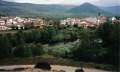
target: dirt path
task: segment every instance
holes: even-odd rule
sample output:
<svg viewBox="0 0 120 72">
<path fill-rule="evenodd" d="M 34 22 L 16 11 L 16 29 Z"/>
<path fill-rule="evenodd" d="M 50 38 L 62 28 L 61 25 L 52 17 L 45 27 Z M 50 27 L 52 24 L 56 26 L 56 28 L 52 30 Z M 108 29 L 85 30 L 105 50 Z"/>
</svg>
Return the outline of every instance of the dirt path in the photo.
<svg viewBox="0 0 120 72">
<path fill-rule="evenodd" d="M 67 72 L 75 72 L 75 71 L 78 67 L 65 66 L 53 65 L 52 68 L 56 70 L 65 70 Z M 84 68 L 84 71 L 87 72 L 111 72 L 109 71 L 102 70 L 89 68 Z"/>
<path fill-rule="evenodd" d="M 0 69 L 11 70 L 16 68 L 31 68 L 31 69 L 25 70 L 25 71 L 9 71 L 9 72 L 39 72 L 38 70 L 36 70 L 35 69 L 33 70 L 32 68 L 34 67 L 34 65 L 12 65 L 12 66 L 0 66 Z M 59 70 L 63 70 L 67 72 L 75 72 L 75 69 L 77 69 L 78 67 L 72 67 L 72 66 L 61 66 L 61 65 L 52 65 L 51 67 L 52 67 L 52 71 L 40 71 L 40 72 L 53 72 L 53 70 L 56 70 L 59 71 Z M 84 70 L 85 72 L 111 72 L 111 71 L 100 70 L 100 69 L 93 69 L 93 68 L 84 68 Z M 4 71 L 0 71 L 0 72 L 4 72 Z M 32 70 L 31 69 L 32 69 Z"/>
</svg>

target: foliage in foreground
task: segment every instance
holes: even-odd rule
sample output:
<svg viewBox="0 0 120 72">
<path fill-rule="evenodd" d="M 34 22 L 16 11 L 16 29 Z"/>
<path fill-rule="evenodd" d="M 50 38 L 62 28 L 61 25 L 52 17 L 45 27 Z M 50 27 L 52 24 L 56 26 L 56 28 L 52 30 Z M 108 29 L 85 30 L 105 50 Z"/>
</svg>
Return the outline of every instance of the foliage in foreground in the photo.
<svg viewBox="0 0 120 72">
<path fill-rule="evenodd" d="M 105 63 L 109 64 L 118 65 L 118 54 L 120 42 L 119 36 L 120 28 L 120 24 L 113 24 L 109 22 L 108 22 L 104 24 L 103 24 L 99 27 L 95 29 L 89 29 L 91 28 L 86 29 L 77 27 L 65 27 L 60 29 L 56 27 L 48 27 L 41 29 L 32 30 L 28 32 L 20 31 L 16 32 L 18 33 L 10 34 L 12 33 L 4 34 L 0 34 L 0 56 L 1 58 L 18 57 L 32 57 L 39 56 L 43 54 L 49 54 L 58 57 L 60 57 L 72 59 L 80 61 L 92 62 L 101 63 Z M 48 44 L 48 46 L 45 46 L 45 44 Z"/>
</svg>

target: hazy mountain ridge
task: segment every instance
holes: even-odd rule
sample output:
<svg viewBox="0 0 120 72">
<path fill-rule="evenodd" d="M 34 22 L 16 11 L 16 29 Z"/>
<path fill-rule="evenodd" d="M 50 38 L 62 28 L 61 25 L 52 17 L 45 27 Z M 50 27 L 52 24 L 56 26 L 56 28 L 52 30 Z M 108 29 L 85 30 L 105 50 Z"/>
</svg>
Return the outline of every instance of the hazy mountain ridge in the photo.
<svg viewBox="0 0 120 72">
<path fill-rule="evenodd" d="M 2 13 L 6 13 L 10 15 L 38 15 L 43 14 L 48 15 L 46 14 L 51 15 L 66 15 L 64 14 L 70 15 L 68 14 L 73 15 L 71 14 L 76 15 L 85 15 L 89 16 L 93 15 L 96 16 L 98 12 L 100 12 L 105 15 L 108 15 L 115 14 L 115 13 L 116 12 L 115 11 L 111 11 L 109 10 L 113 10 L 115 9 L 110 7 L 108 8 L 101 8 L 96 6 L 89 3 L 85 3 L 79 6 L 75 6 L 69 5 L 70 6 L 66 5 L 59 5 L 55 4 L 57 5 L 53 4 L 49 5 L 41 4 L 34 4 L 26 3 L 22 3 L 8 2 L 0 0 L 0 12 Z M 113 12 L 114 12 L 114 13 L 112 13 Z"/>
<path fill-rule="evenodd" d="M 109 7 L 100 7 L 104 10 L 110 12 L 116 15 L 119 15 L 120 17 L 120 6 L 113 6 Z"/>
<path fill-rule="evenodd" d="M 92 4 L 88 3 L 85 3 L 81 5 L 73 8 L 68 11 L 68 12 L 73 13 L 81 14 L 86 15 L 97 15 L 99 12 L 103 14 L 104 15 L 108 15 L 112 14 L 108 12 L 103 10 L 100 8 Z"/>
<path fill-rule="evenodd" d="M 10 2 L 2 1 L 0 0 L 0 12 L 7 13 L 11 15 L 11 14 L 14 15 L 12 14 L 17 15 L 21 14 L 20 15 L 24 14 L 22 15 L 27 14 L 39 14 L 45 12 L 50 13 L 54 13 L 58 12 L 56 13 L 60 12 L 58 13 L 63 12 L 71 8 L 72 6 L 58 5 L 48 5 L 36 4 L 24 3 L 20 3 Z"/>
</svg>

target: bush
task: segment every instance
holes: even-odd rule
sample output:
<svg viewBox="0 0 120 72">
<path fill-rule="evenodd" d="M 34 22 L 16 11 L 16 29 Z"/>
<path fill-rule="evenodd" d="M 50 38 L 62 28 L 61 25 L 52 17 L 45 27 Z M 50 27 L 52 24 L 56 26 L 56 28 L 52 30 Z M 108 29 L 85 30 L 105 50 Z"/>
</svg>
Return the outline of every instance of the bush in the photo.
<svg viewBox="0 0 120 72">
<path fill-rule="evenodd" d="M 26 57 L 39 56 L 42 54 L 43 54 L 43 50 L 41 44 L 27 44 L 25 45 L 21 45 L 16 48 L 15 47 L 14 54 L 16 57 Z"/>
<path fill-rule="evenodd" d="M 35 68 L 37 68 L 47 70 L 51 70 L 51 67 L 49 63 L 45 62 L 39 62 L 41 63 L 37 63 L 35 66 Z"/>
<path fill-rule="evenodd" d="M 15 47 L 14 53 L 15 57 L 31 57 L 32 56 L 32 52 L 31 49 L 24 45 L 22 45 L 18 46 L 16 49 Z"/>
<path fill-rule="evenodd" d="M 41 44 L 31 44 L 30 46 L 32 53 L 33 56 L 39 56 L 43 54 L 43 52 L 44 54 L 43 49 Z"/>
</svg>

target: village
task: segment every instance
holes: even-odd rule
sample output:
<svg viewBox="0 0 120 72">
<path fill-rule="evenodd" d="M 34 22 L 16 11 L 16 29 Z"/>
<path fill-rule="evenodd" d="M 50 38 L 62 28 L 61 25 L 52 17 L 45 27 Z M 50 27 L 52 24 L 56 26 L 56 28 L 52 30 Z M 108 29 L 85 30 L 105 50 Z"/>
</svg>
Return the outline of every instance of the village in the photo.
<svg viewBox="0 0 120 72">
<path fill-rule="evenodd" d="M 17 30 L 31 28 L 42 28 L 48 26 L 52 26 L 55 24 L 51 24 L 55 21 L 53 20 L 47 21 L 47 20 L 40 18 L 24 18 L 16 16 L 0 16 L 0 30 Z M 117 20 L 115 17 L 109 17 L 109 18 L 105 16 L 95 16 L 97 17 L 92 17 L 78 18 L 68 18 L 60 20 L 59 23 L 60 26 L 69 26 L 67 25 L 72 26 L 76 26 L 85 28 L 92 27 L 97 27 L 101 24 L 106 22 L 107 20 L 114 21 L 112 22 L 116 21 L 120 22 L 120 19 Z"/>
</svg>

